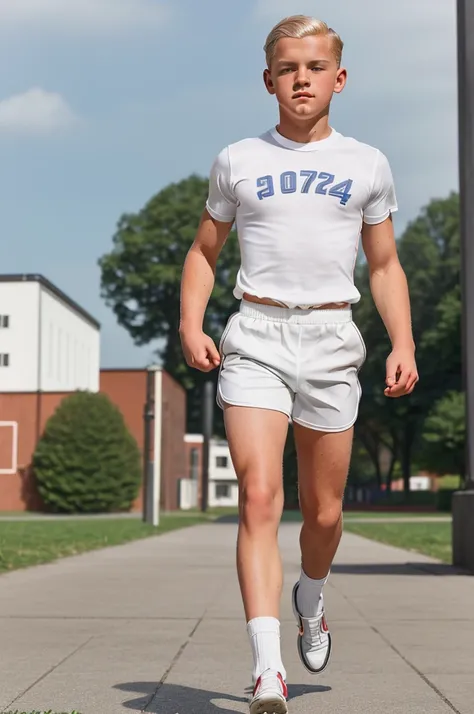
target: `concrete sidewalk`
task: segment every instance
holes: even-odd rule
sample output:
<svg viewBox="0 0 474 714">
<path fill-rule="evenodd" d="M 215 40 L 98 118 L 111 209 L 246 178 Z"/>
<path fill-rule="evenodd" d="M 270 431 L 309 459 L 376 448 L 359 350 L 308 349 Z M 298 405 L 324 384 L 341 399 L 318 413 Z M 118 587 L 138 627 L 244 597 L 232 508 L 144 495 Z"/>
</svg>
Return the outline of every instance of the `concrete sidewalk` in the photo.
<svg viewBox="0 0 474 714">
<path fill-rule="evenodd" d="M 1 576 L 0 579 L 0 711 L 78 711 L 82 714 L 114 714 L 145 711 L 160 714 L 218 714 L 222 712 L 246 712 L 251 659 L 234 565 L 236 525 L 211 523 Z M 291 615 L 290 591 L 299 573 L 298 537 L 300 525 L 288 523 L 281 526 L 280 538 L 285 569 L 285 587 L 282 608 L 282 643 L 289 684 L 289 714 L 367 714 L 385 712 L 389 714 L 472 714 L 474 687 L 474 579 L 423 557 L 345 534 L 326 592 L 328 617 L 334 640 L 332 663 L 324 675 L 313 677 L 302 668 L 296 652 L 296 625 Z"/>
</svg>

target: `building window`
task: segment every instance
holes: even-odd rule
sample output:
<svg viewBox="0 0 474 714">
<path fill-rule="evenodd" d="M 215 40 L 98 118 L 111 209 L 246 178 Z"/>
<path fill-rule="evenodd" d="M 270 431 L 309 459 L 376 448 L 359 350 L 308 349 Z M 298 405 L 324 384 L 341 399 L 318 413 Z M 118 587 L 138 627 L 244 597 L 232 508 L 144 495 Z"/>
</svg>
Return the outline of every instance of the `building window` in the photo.
<svg viewBox="0 0 474 714">
<path fill-rule="evenodd" d="M 228 466 L 228 457 L 226 456 L 217 456 L 216 459 L 216 467 L 219 468 L 227 468 Z"/>
<path fill-rule="evenodd" d="M 218 498 L 229 498 L 231 494 L 230 484 L 224 483 L 217 483 L 215 486 L 215 497 Z"/>
<path fill-rule="evenodd" d="M 10 324 L 9 323 L 9 316 L 7 315 L 0 315 L 0 328 L 9 328 Z"/>
<path fill-rule="evenodd" d="M 4 353 L 0 353 L 0 367 L 8 367 L 9 365 L 9 354 Z"/>
<path fill-rule="evenodd" d="M 190 469 L 189 472 L 189 478 L 193 480 L 198 480 L 199 472 L 199 449 L 194 447 L 190 449 L 189 464 Z"/>
</svg>

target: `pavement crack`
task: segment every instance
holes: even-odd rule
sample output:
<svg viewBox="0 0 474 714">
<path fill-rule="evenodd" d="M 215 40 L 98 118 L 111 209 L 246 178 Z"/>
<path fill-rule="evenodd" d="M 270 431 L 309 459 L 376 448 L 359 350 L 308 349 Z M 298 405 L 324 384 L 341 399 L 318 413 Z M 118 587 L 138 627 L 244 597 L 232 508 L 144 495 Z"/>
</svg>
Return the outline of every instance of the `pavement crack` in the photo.
<svg viewBox="0 0 474 714">
<path fill-rule="evenodd" d="M 2 711 L 5 712 L 37 685 L 78 652 L 89 644 L 94 639 L 95 635 L 93 635 L 69 653 L 39 677 L 23 691 L 10 702 Z"/>
<path fill-rule="evenodd" d="M 368 623 L 373 631 L 411 668 L 438 696 L 455 714 L 462 714 L 462 712 L 456 708 L 452 702 L 438 689 L 435 684 L 408 659 L 374 626 Z"/>
<path fill-rule="evenodd" d="M 142 714 L 148 712 L 148 707 L 152 704 L 161 688 L 165 683 L 169 675 L 190 642 L 196 631 L 203 620 L 207 612 L 207 608 L 200 618 L 199 618 L 189 634 L 186 640 L 178 650 L 173 659 L 161 678 L 155 690 L 148 699 L 144 707 L 141 711 Z"/>
<path fill-rule="evenodd" d="M 372 631 L 380 637 L 392 650 L 394 652 L 421 678 L 424 683 L 428 685 L 445 704 L 456 714 L 463 714 L 454 705 L 434 684 L 428 677 L 424 674 L 392 644 L 392 642 L 368 620 L 363 611 L 359 608 L 339 589 L 335 588 L 345 601 L 350 604 Z"/>
</svg>

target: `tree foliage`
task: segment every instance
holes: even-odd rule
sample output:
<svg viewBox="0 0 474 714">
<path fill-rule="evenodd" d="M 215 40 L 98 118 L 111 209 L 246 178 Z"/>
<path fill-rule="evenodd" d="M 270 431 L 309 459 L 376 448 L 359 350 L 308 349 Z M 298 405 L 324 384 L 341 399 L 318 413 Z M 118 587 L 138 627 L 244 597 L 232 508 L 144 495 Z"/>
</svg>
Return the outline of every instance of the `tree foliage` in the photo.
<svg viewBox="0 0 474 714">
<path fill-rule="evenodd" d="M 169 185 L 157 194 L 136 214 L 126 214 L 120 218 L 113 240 L 113 250 L 100 258 L 102 295 L 113 309 L 120 325 L 124 326 L 139 346 L 157 339 L 163 339 L 163 348 L 158 352 L 165 370 L 188 390 L 188 431 L 201 431 L 200 403 L 204 381 L 217 379 L 217 371 L 208 375 L 189 368 L 186 364 L 182 352 L 179 336 L 180 281 L 185 257 L 195 237 L 208 193 L 208 180 L 193 175 L 183 181 Z M 204 328 L 217 344 L 228 317 L 237 307 L 232 293 L 240 259 L 239 247 L 235 232 L 232 231 L 219 258 L 213 291 L 205 318 Z"/>
<path fill-rule="evenodd" d="M 61 513 L 92 513 L 128 511 L 138 494 L 141 478 L 141 460 L 138 446 L 126 426 L 122 414 L 106 395 L 101 393 L 77 392 L 64 399 L 48 421 L 43 435 L 37 445 L 33 460 L 33 464 L 39 492 L 45 504 L 51 511 Z"/>
<path fill-rule="evenodd" d="M 355 310 L 355 316 L 367 345 L 368 357 L 361 374 L 363 397 L 356 433 L 374 461 L 379 480 L 389 480 L 395 461 L 400 461 L 407 491 L 414 457 L 422 447 L 425 421 L 437 402 L 450 390 L 459 392 L 461 388 L 461 324 L 459 203 L 457 194 L 451 194 L 446 200 L 433 200 L 407 228 L 398 242 L 398 253 L 407 277 L 410 293 L 413 332 L 417 349 L 416 357 L 420 380 L 412 396 L 390 401 L 383 394 L 386 359 L 391 349 L 389 337 L 370 295 L 369 274 L 367 265 L 360 265 L 358 277 L 362 300 Z M 387 448 L 392 456 L 385 474 L 381 473 L 379 457 Z"/>
<path fill-rule="evenodd" d="M 443 398 L 438 401 L 426 420 L 423 433 L 424 447 L 421 454 L 422 465 L 426 468 L 441 475 L 450 474 L 459 475 L 463 481 L 465 477 L 465 446 L 466 434 L 465 411 L 465 401 L 464 394 L 459 392 L 448 392 Z"/>
</svg>

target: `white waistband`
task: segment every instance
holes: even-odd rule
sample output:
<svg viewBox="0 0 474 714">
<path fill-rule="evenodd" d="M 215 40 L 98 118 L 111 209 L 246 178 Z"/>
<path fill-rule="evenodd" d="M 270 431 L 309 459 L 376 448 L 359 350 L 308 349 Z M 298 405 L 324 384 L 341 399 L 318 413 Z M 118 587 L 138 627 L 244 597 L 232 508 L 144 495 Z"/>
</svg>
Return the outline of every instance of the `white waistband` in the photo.
<svg viewBox="0 0 474 714">
<path fill-rule="evenodd" d="M 338 309 L 307 309 L 293 308 L 293 309 L 262 304 L 242 300 L 240 304 L 240 313 L 244 316 L 257 318 L 277 322 L 299 324 L 320 324 L 343 323 L 352 321 L 352 310 L 350 307 Z"/>
</svg>

